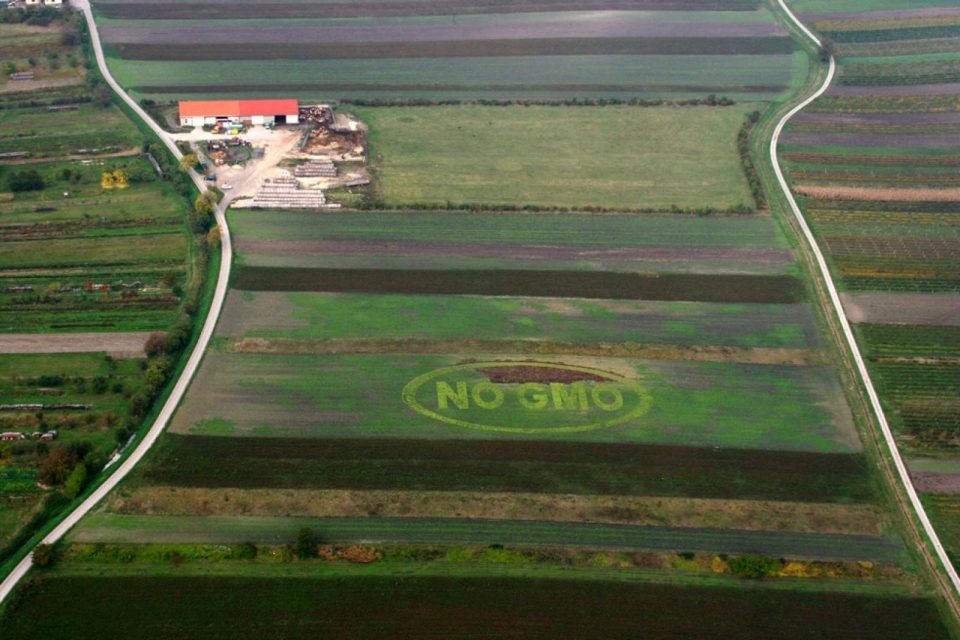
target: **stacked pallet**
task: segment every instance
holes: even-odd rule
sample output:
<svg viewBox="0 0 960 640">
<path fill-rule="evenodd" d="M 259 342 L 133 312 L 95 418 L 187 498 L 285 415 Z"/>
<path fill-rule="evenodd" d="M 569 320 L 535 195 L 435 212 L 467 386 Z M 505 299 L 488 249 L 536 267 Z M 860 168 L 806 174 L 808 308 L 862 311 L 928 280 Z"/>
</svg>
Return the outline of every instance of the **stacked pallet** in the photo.
<svg viewBox="0 0 960 640">
<path fill-rule="evenodd" d="M 338 169 L 331 159 L 313 159 L 306 163 L 298 166 L 294 168 L 294 175 L 298 177 L 336 177 L 338 174 Z"/>
<path fill-rule="evenodd" d="M 317 208 L 322 207 L 326 204 L 325 197 L 322 191 L 318 189 L 300 189 L 297 179 L 291 176 L 284 176 L 265 181 L 253 199 L 252 206 L 263 208 Z"/>
</svg>

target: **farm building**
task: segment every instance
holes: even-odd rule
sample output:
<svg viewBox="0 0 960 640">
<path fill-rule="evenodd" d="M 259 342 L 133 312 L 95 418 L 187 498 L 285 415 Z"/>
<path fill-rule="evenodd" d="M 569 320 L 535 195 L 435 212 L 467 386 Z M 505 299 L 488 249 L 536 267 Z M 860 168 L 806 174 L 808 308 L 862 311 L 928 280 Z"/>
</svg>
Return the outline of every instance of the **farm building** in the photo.
<svg viewBox="0 0 960 640">
<path fill-rule="evenodd" d="M 182 126 L 196 126 L 211 125 L 221 122 L 247 123 L 257 125 L 270 123 L 285 124 L 297 124 L 299 120 L 299 102 L 295 99 L 265 99 L 259 100 L 179 101 L 179 118 Z"/>
</svg>

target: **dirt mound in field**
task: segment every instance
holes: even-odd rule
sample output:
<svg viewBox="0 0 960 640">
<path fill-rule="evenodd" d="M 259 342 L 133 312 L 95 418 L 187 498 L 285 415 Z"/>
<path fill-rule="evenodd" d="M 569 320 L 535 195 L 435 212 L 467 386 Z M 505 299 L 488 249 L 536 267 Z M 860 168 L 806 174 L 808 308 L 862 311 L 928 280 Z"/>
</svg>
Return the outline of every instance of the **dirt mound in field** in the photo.
<svg viewBox="0 0 960 640">
<path fill-rule="evenodd" d="M 517 366 L 506 363 L 501 367 L 486 367 L 480 370 L 486 375 L 489 381 L 495 384 L 509 384 L 533 382 L 540 383 L 571 383 L 581 381 L 607 382 L 609 378 L 604 376 L 580 371 L 556 368 L 549 366 Z"/>
</svg>

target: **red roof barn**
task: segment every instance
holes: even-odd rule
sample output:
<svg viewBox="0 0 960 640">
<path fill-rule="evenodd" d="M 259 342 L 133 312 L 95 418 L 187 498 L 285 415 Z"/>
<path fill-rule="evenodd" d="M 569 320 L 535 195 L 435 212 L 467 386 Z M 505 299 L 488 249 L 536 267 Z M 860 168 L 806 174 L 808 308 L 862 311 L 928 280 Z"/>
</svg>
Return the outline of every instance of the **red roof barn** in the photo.
<svg viewBox="0 0 960 640">
<path fill-rule="evenodd" d="M 179 101 L 179 113 L 181 126 L 196 126 L 211 125 L 217 122 L 248 122 L 252 124 L 281 123 L 279 124 L 298 124 L 299 104 L 296 99 L 253 99 L 249 100 Z"/>
</svg>

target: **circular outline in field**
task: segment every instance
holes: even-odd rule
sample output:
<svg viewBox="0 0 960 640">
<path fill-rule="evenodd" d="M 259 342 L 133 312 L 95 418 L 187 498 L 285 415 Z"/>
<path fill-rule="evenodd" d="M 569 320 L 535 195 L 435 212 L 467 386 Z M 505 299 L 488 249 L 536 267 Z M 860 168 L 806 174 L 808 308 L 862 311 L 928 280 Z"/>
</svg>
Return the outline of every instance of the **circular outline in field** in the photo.
<svg viewBox="0 0 960 640">
<path fill-rule="evenodd" d="M 439 368 L 418 376 L 405 385 L 402 394 L 403 402 L 413 410 L 431 419 L 461 427 L 480 430 L 510 433 L 536 434 L 541 433 L 571 433 L 589 431 L 614 426 L 647 413 L 653 404 L 652 398 L 646 388 L 627 378 L 600 370 L 580 366 L 540 362 L 530 362 L 500 361 L 471 363 Z M 638 406 L 624 414 L 615 418 L 601 422 L 566 427 L 546 428 L 486 425 L 445 416 L 423 406 L 416 398 L 417 391 L 429 380 L 453 371 L 463 370 L 513 366 L 551 368 L 591 374 L 603 377 L 611 381 L 628 385 L 638 398 Z"/>
</svg>

